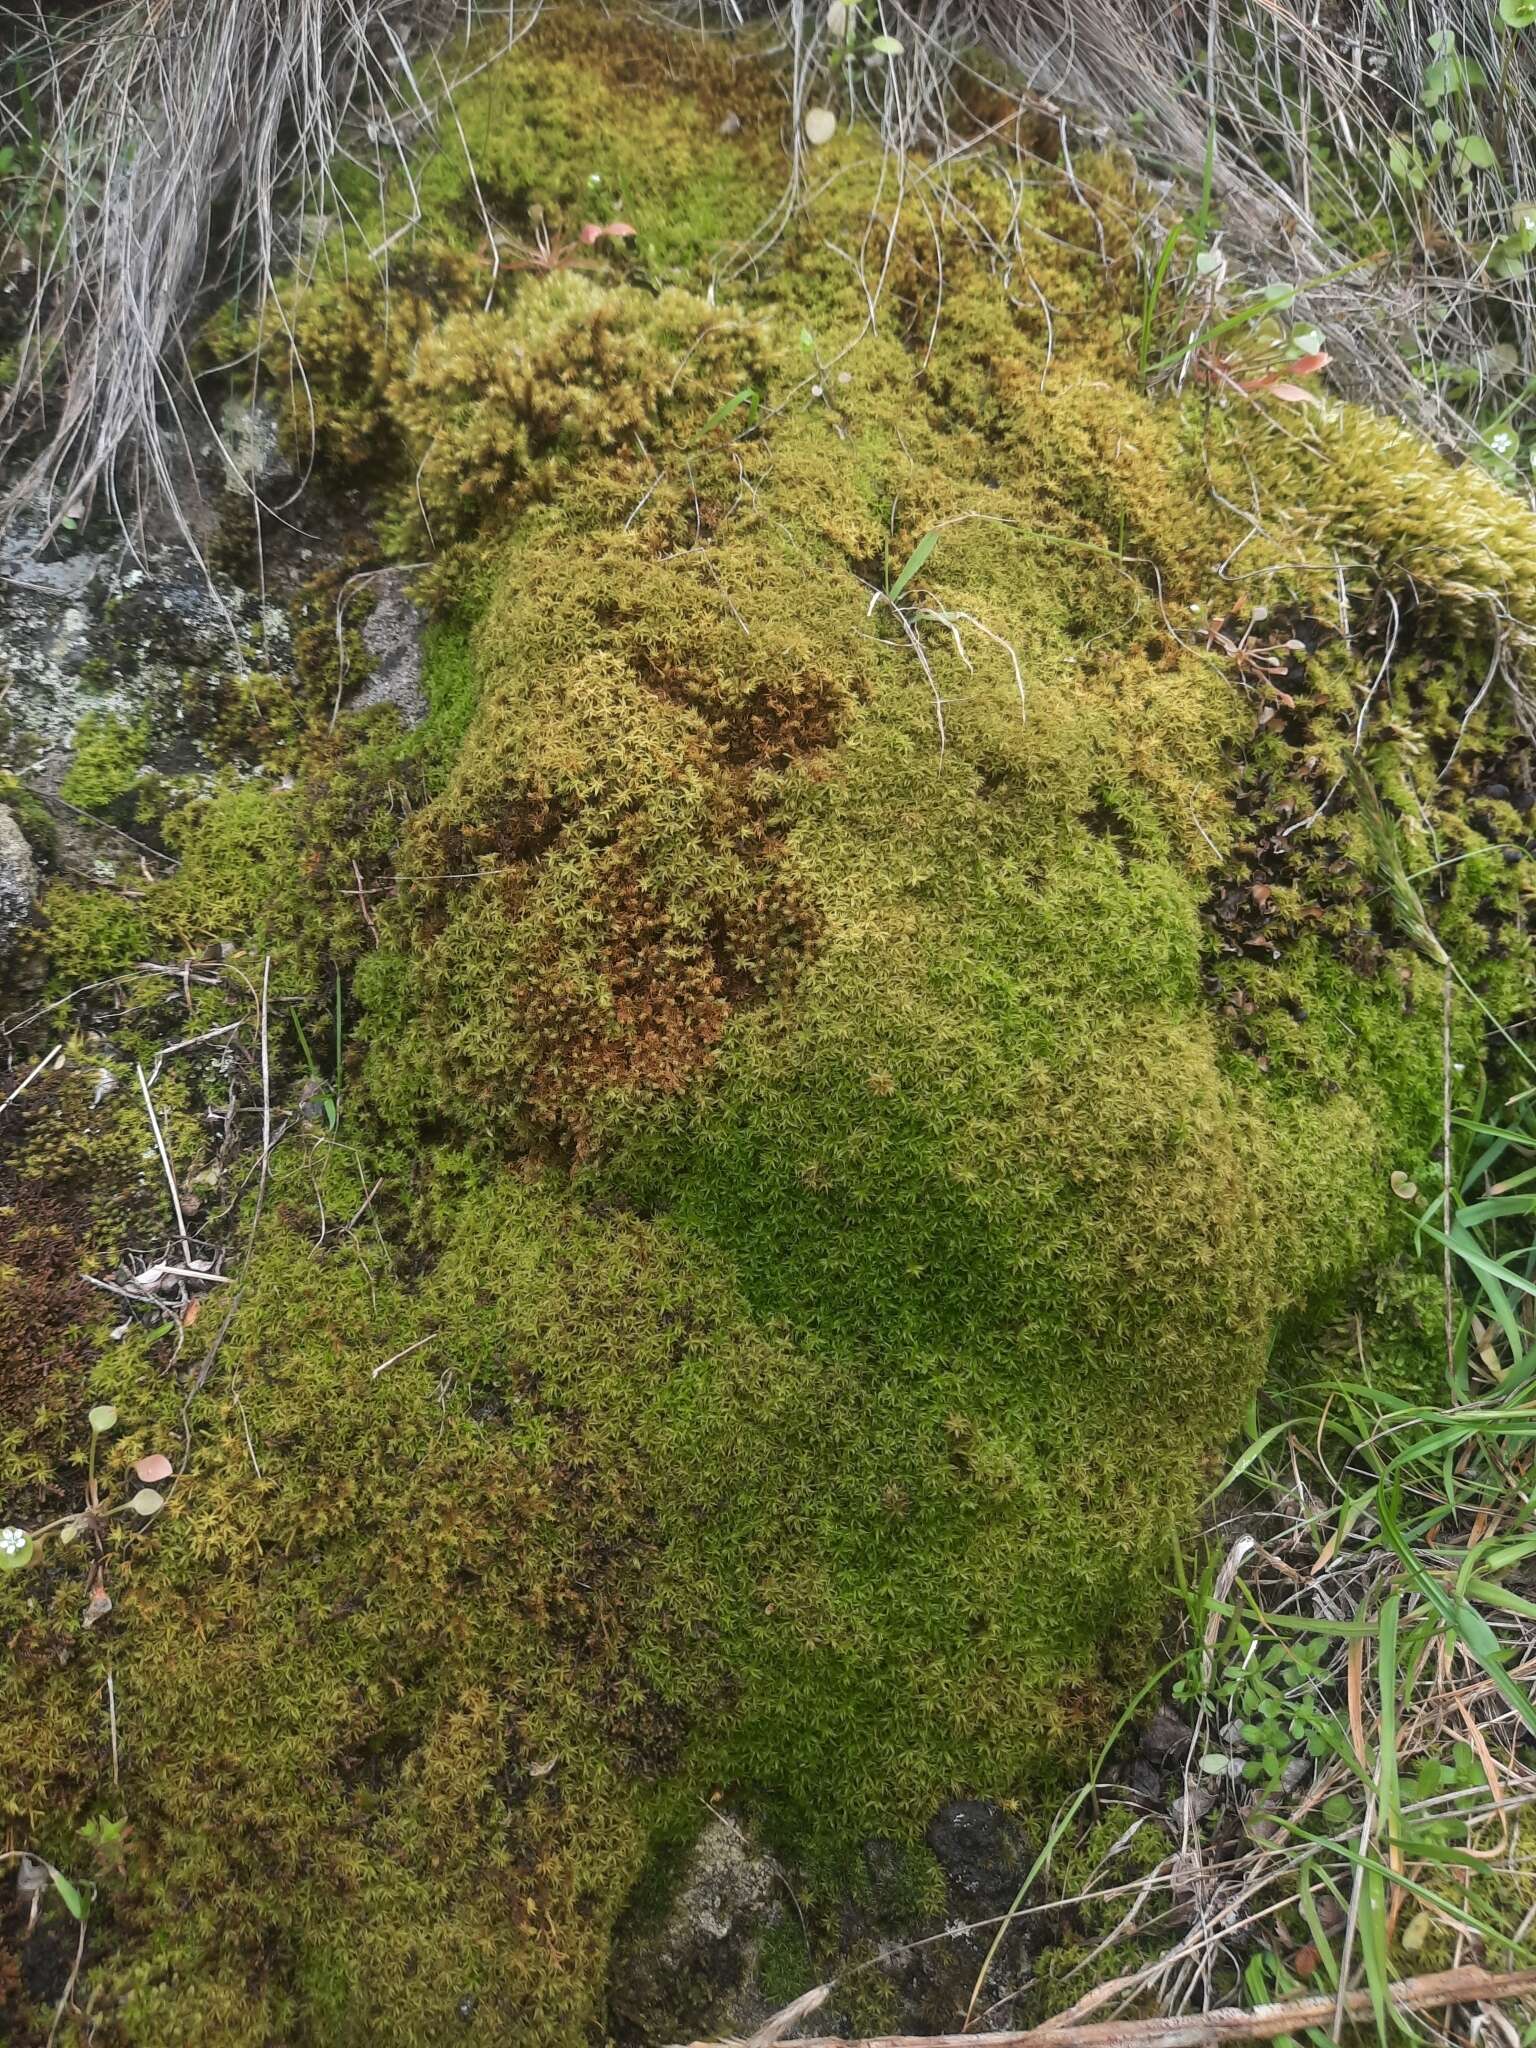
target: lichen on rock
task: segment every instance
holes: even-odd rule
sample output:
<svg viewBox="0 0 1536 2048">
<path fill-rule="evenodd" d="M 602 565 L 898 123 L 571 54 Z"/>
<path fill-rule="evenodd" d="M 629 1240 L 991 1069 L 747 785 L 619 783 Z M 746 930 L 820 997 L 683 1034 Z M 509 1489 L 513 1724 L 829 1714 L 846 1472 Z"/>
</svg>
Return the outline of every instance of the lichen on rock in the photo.
<svg viewBox="0 0 1536 2048">
<path fill-rule="evenodd" d="M 32 849 L 18 821 L 9 808 L 0 805 L 0 959 L 9 955 L 31 915 L 39 886 L 38 870 Z"/>
<path fill-rule="evenodd" d="M 288 406 L 286 443 L 368 489 L 398 560 L 424 553 L 423 719 L 315 717 L 277 772 L 231 772 L 166 826 L 179 871 L 120 900 L 55 886 L 47 902 L 56 971 L 79 980 L 239 941 L 279 1088 L 336 1023 L 340 1131 L 305 1117 L 258 1171 L 260 1220 L 227 1321 L 205 1312 L 166 1349 L 103 1347 L 92 1389 L 168 1427 L 195 1380 L 190 1468 L 153 1537 L 126 1542 L 112 1668 L 137 1845 L 92 1952 L 93 1983 L 124 2041 L 578 2041 L 600 2028 L 610 1933 L 679 1810 L 716 1787 L 829 1889 L 872 1839 L 922 1862 L 925 1826 L 948 1802 L 1039 1799 L 1099 1739 L 1153 1656 L 1168 1558 L 1283 1333 L 1320 1315 L 1388 1243 L 1387 1173 L 1427 1157 L 1440 1115 L 1440 978 L 1383 912 L 1351 774 L 1358 708 L 1380 665 L 1370 591 L 1423 586 L 1418 643 L 1384 684 L 1370 764 L 1400 814 L 1420 806 L 1467 855 L 1444 885 L 1447 941 L 1479 982 L 1528 973 L 1528 889 L 1469 796 L 1518 743 L 1491 697 L 1447 761 L 1483 626 L 1462 556 L 1436 554 L 1371 468 L 1401 458 L 1507 536 L 1500 573 L 1536 585 L 1530 515 L 1342 409 L 1303 447 L 1265 417 L 1148 397 L 1127 351 L 1132 190 L 1107 159 L 1019 195 L 977 162 L 949 166 L 946 206 L 896 208 L 871 143 L 850 133 L 757 272 L 715 278 L 716 258 L 771 213 L 781 172 L 771 71 L 724 44 L 561 8 L 467 86 L 459 112 L 478 182 L 445 140 L 418 169 L 426 217 L 380 279 L 355 261 L 284 296 L 315 408 Z M 96 1705 L 108 1650 L 77 1627 L 73 1584 L 0 1585 L 0 1613 L 22 1644 L 0 1733 L 0 1798 L 65 1867 L 78 1826 L 107 1799 Z M 582 268 L 518 256 L 539 228 L 574 250 L 596 190 L 638 231 Z M 1037 294 L 1007 289 L 985 251 L 1022 219 Z M 1351 619 L 1308 518 L 1357 549 Z M 874 317 L 850 251 L 863 236 L 886 280 Z"/>
</svg>

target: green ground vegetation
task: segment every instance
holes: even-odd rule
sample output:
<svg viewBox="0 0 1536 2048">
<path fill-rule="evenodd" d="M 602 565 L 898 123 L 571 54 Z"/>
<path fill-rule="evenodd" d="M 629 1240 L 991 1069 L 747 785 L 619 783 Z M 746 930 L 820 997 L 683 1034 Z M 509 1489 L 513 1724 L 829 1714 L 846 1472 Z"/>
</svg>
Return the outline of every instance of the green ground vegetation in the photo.
<svg viewBox="0 0 1536 2048">
<path fill-rule="evenodd" d="M 94 1815 L 132 1819 L 132 1848 L 101 1880 L 89 1981 L 125 2042 L 576 2041 L 601 2020 L 605 1946 L 670 1785 L 725 1786 L 826 1886 L 862 1835 L 908 1840 L 954 1791 L 1039 1798 L 1099 1740 L 1154 1649 L 1169 1557 L 1285 1333 L 1312 1324 L 1390 1243 L 1387 1174 L 1422 1164 L 1436 1138 L 1441 1082 L 1440 971 L 1395 928 L 1352 765 L 1360 705 L 1372 699 L 1368 770 L 1434 882 L 1433 909 L 1468 978 L 1495 996 L 1529 971 L 1503 693 L 1456 731 L 1488 660 L 1477 574 L 1536 599 L 1536 524 L 1513 499 L 1346 409 L 1311 418 L 1146 398 L 1136 376 L 1131 186 L 1113 161 L 1089 158 L 1023 194 L 976 163 L 905 191 L 856 132 L 822 151 L 806 205 L 734 280 L 716 272 L 778 200 L 781 109 L 770 70 L 714 44 L 563 8 L 469 86 L 418 173 L 425 218 L 378 272 L 335 244 L 320 279 L 284 299 L 308 374 L 285 431 L 375 501 L 390 546 L 429 571 L 428 720 L 405 735 L 387 711 L 329 729 L 324 692 L 277 774 L 236 773 L 170 822 L 177 874 L 124 900 L 54 887 L 47 902 L 59 985 L 234 941 L 240 973 L 325 1048 L 337 987 L 345 1019 L 326 1124 L 303 1117 L 233 1214 L 255 1238 L 236 1290 L 185 1330 L 100 1343 L 78 1386 L 125 1418 L 111 1471 L 188 1423 L 186 1474 L 154 1524 L 110 1535 L 114 1618 L 88 1633 L 67 1553 L 0 1581 L 9 1644 L 0 1772 L 9 1824 L 67 1871 Z M 21 1428 L 6 1450 L 21 1520 L 67 1484 L 27 1461 Z M 271 307 L 256 336 L 270 375 L 289 363 Z M 988 258 L 1017 229 L 1033 289 Z M 109 1665 L 123 1751 L 114 1780 L 102 1700 Z M 301 1079 L 296 1037 L 277 1032 L 276 1085 Z M 121 1128 L 140 1114 L 127 1089 L 95 1113 Z M 1389 599 L 1413 620 L 1384 665 Z"/>
</svg>

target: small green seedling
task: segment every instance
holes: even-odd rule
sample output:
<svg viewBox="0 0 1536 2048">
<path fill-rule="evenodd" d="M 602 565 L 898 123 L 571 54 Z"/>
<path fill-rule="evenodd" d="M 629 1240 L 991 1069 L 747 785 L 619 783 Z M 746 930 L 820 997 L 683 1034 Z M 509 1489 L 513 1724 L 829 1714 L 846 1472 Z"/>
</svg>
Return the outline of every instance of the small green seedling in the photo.
<svg viewBox="0 0 1536 2048">
<path fill-rule="evenodd" d="M 113 1818 L 103 1814 L 94 1816 L 81 1825 L 77 1833 L 92 1851 L 100 1874 L 106 1876 L 119 1874 L 123 1868 L 129 1842 L 133 1832 L 132 1825 L 126 1817 Z"/>
<path fill-rule="evenodd" d="M 920 538 L 888 593 L 891 604 L 897 603 L 914 578 L 924 565 L 932 553 L 939 537 L 937 531 L 930 531 Z"/>
<path fill-rule="evenodd" d="M 161 1452 L 148 1453 L 138 1459 L 131 1470 L 142 1484 L 129 1500 L 111 1508 L 102 1508 L 96 1470 L 97 1442 L 118 1425 L 118 1411 L 108 1403 L 92 1407 L 87 1418 L 90 1430 L 84 1508 L 30 1531 L 18 1525 L 0 1526 L 0 1570 L 20 1571 L 34 1560 L 45 1538 L 55 1534 L 61 1549 L 87 1539 L 92 1547 L 93 1600 L 100 1596 L 104 1534 L 111 1518 L 130 1513 L 147 1522 L 167 1505 L 157 1485 L 176 1477 L 172 1461 Z"/>
<path fill-rule="evenodd" d="M 903 53 L 903 46 L 897 37 L 884 32 L 866 33 L 862 22 L 863 0 L 829 0 L 826 17 L 827 34 L 830 42 L 840 46 L 838 53 L 840 61 L 846 62 L 854 58 L 868 56 L 900 57 Z"/>
<path fill-rule="evenodd" d="M 756 426 L 762 396 L 753 386 L 747 386 L 726 400 L 705 422 L 699 431 L 700 439 L 744 407 L 748 413 L 747 425 L 749 429 Z"/>
<path fill-rule="evenodd" d="M 318 1098 L 327 1128 L 334 1132 L 338 1127 L 340 1110 L 339 1103 L 342 1062 L 341 988 L 339 975 L 336 984 L 335 1013 L 335 1062 L 333 1083 L 327 1084 L 321 1072 L 300 1018 L 294 1012 L 292 1020 L 309 1075 L 306 1093 L 311 1099 Z"/>
</svg>

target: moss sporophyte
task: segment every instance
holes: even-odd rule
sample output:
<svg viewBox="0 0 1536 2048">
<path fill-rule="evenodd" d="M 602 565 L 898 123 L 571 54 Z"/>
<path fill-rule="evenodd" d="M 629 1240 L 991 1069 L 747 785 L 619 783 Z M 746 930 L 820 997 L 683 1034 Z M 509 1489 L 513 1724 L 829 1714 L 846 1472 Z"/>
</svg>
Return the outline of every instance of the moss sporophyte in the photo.
<svg viewBox="0 0 1536 2048">
<path fill-rule="evenodd" d="M 33 1566 L 0 1579 L 8 1640 L 0 1804 L 61 1865 L 95 1795 L 109 1643 L 133 1831 L 90 1977 L 125 2042 L 580 2041 L 600 2025 L 608 1942 L 675 1793 L 724 1785 L 788 1853 L 825 1872 L 873 1837 L 906 1844 L 957 1793 L 1038 1801 L 1095 1746 L 1148 1671 L 1164 1619 L 1170 1535 L 1186 1532 L 1276 1348 L 1321 1317 L 1389 1241 L 1389 1172 L 1428 1153 L 1441 1118 L 1441 974 L 1386 916 L 1349 765 L 1360 745 L 1383 801 L 1438 868 L 1437 930 L 1490 1000 L 1529 976 L 1528 881 L 1497 849 L 1519 816 L 1487 787 L 1511 737 L 1504 698 L 1488 692 L 1448 758 L 1489 656 L 1486 596 L 1536 615 L 1536 520 L 1500 487 L 1359 410 L 1149 398 L 1136 368 L 1135 191 L 1121 165 L 1091 156 L 1021 192 L 975 159 L 948 164 L 945 208 L 900 205 L 874 143 L 845 124 L 774 247 L 728 280 L 716 259 L 772 215 L 784 179 L 777 80 L 730 45 L 560 6 L 461 88 L 448 133 L 412 168 L 421 219 L 369 265 L 398 216 L 371 217 L 263 313 L 228 315 L 329 490 L 361 490 L 430 610 L 420 726 L 314 706 L 274 774 L 242 764 L 166 825 L 177 872 L 115 896 L 55 883 L 43 903 L 59 986 L 124 975 L 127 1029 L 165 991 L 148 967 L 216 955 L 251 988 L 235 1218 L 250 1239 L 228 1309 L 91 1354 L 92 1388 L 173 1443 L 190 1384 L 188 1476 L 114 1583 L 111 1625 L 81 1634 L 76 1587 Z M 984 255 L 1023 211 L 1033 290 L 1006 290 Z M 48 1491 L 18 1432 L 0 1437 L 0 1500 Z M 172 1147 L 182 1182 L 220 1162 L 189 1097 Z M 1416 622 L 1386 664 L 1387 592 Z M 41 1150 L 28 1171 L 53 1191 L 74 1168 Z"/>
</svg>

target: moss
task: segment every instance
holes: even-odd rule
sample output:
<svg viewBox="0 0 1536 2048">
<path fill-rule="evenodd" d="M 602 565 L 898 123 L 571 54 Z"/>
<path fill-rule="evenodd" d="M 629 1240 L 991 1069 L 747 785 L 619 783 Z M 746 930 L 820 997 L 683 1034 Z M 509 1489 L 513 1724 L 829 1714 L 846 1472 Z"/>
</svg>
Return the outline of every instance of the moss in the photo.
<svg viewBox="0 0 1536 2048">
<path fill-rule="evenodd" d="M 1397 424 L 1358 407 L 1327 408 L 1309 435 L 1290 437 L 1285 464 L 1298 497 L 1297 520 L 1320 524 L 1365 546 L 1377 571 L 1395 582 L 1414 583 L 1471 620 L 1508 609 L 1514 619 L 1514 652 L 1526 654 L 1536 622 L 1536 527 L 1527 501 L 1472 463 L 1454 469 L 1427 444 Z"/>
<path fill-rule="evenodd" d="M 421 751 L 451 765 L 468 731 L 479 698 L 480 682 L 466 630 L 442 620 L 427 628 L 423 643 L 423 687 L 428 703 L 428 714 L 419 744 Z"/>
<path fill-rule="evenodd" d="M 142 771 L 149 730 L 144 720 L 129 720 L 109 711 L 86 712 L 75 734 L 71 762 L 60 786 L 60 793 L 67 802 L 82 810 L 105 812 L 130 793 Z"/>
<path fill-rule="evenodd" d="M 1168 1837 L 1158 1822 L 1126 1806 L 1107 1805 L 1088 1825 L 1067 1835 L 1052 1859 L 1049 1876 L 1050 1896 L 1074 1902 L 1046 1918 L 1044 1938 L 1031 1958 L 1030 1983 L 1010 2008 L 1010 2023 L 1022 2029 L 1046 2023 L 1080 1999 L 1085 1988 L 1131 1974 L 1164 1951 L 1168 1938 L 1159 1928 L 1145 1935 L 1133 1924 L 1128 1927 L 1125 1889 L 1148 1877 L 1167 1857 Z M 1156 2016 L 1150 2000 L 1125 2011 L 1125 2019 Z M 1119 1896 L 1096 1896 L 1120 1888 Z"/>
<path fill-rule="evenodd" d="M 58 830 L 45 805 L 14 776 L 0 773 L 0 802 L 13 816 L 41 871 L 46 874 L 56 869 L 58 858 Z"/>
<path fill-rule="evenodd" d="M 56 1460 L 73 1447 L 108 1313 L 108 1300 L 81 1277 L 109 1273 L 126 1244 L 165 1228 L 160 1188 L 146 1188 L 141 1171 L 144 1131 L 136 1103 L 125 1111 L 123 1096 L 102 1090 L 101 1079 L 121 1080 L 98 1064 L 65 1060 L 31 1087 L 0 1119 L 0 1404 L 0 1493 L 11 1511 L 39 1521 L 59 1511 Z"/>
<path fill-rule="evenodd" d="M 249 780 L 228 779 L 221 788 L 183 808 L 166 823 L 167 842 L 179 861 L 175 876 L 154 893 L 154 921 L 172 945 L 196 955 L 209 941 L 243 937 L 266 944 L 291 938 L 301 912 L 302 856 L 293 795 L 259 778 Z"/>
<path fill-rule="evenodd" d="M 123 970 L 147 954 L 148 926 L 139 906 L 112 892 L 79 889 L 57 881 L 45 890 L 41 907 L 45 923 L 47 951 L 56 982 L 65 990 L 82 987 Z"/>
<path fill-rule="evenodd" d="M 685 281 L 755 234 L 777 197 L 783 103 L 771 68 L 752 61 L 750 43 L 716 52 L 702 39 L 683 41 L 639 17 L 627 16 L 618 35 L 599 11 L 573 7 L 549 24 L 531 64 L 502 66 L 469 88 L 457 104 L 465 146 L 454 135 L 422 170 L 424 200 L 439 218 L 464 221 L 478 239 L 485 230 L 464 154 L 471 156 L 480 197 L 498 228 L 512 237 L 526 237 L 535 204 L 573 235 L 582 223 L 623 219 L 638 231 L 627 260 L 660 283 Z"/>
<path fill-rule="evenodd" d="M 740 323 L 687 293 L 601 285 L 580 274 L 558 274 L 524 282 L 507 312 L 455 313 L 420 338 L 409 368 L 391 386 L 392 412 L 413 463 L 415 505 L 407 508 L 403 545 L 425 532 L 441 538 L 483 537 L 556 484 L 578 461 L 630 444 L 640 431 L 652 432 L 679 411 L 700 417 L 724 386 L 751 381 L 752 361 Z"/>
<path fill-rule="evenodd" d="M 832 1894 L 851 1844 L 876 1833 L 909 1846 L 946 1796 L 1042 1797 L 1102 1734 L 1161 1627 L 1164 1564 L 1280 1334 L 1317 1318 L 1390 1240 L 1386 1175 L 1434 1143 L 1440 1091 L 1439 980 L 1382 914 L 1372 827 L 1345 772 L 1382 650 L 1369 621 L 1346 637 L 1314 561 L 1348 541 L 1404 602 L 1410 575 L 1441 596 L 1388 680 L 1364 751 L 1395 829 L 1457 851 L 1430 908 L 1478 985 L 1512 990 L 1529 971 L 1527 879 L 1503 860 L 1519 741 L 1491 702 L 1458 745 L 1453 721 L 1484 652 L 1467 551 L 1446 553 L 1361 455 L 1432 473 L 1351 414 L 1318 426 L 1347 481 L 1289 517 L 1306 453 L 1254 412 L 1226 419 L 1147 398 L 1125 349 L 1134 194 L 1104 160 L 1019 194 L 976 163 L 951 165 L 956 226 L 897 211 L 866 139 L 845 134 L 821 157 L 827 176 L 757 275 L 711 291 L 712 242 L 748 233 L 774 197 L 774 81 L 728 47 L 559 8 L 460 101 L 502 267 L 450 138 L 418 168 L 430 217 L 392 250 L 388 284 L 358 266 L 289 297 L 328 462 L 371 485 L 392 545 L 439 538 L 420 732 L 327 723 L 334 617 L 317 598 L 302 715 L 268 737 L 289 773 L 230 776 L 165 824 L 179 871 L 137 901 L 54 888 L 47 911 L 61 978 L 243 939 L 284 997 L 342 999 L 349 1035 L 342 1134 L 285 1138 L 228 1331 L 183 1333 L 185 1376 L 209 1362 L 187 1479 L 153 1529 L 111 1538 L 122 1626 L 110 1640 L 139 1841 L 91 1959 L 96 1994 L 127 2041 L 576 2040 L 599 2026 L 608 1934 L 668 1818 L 656 1785 L 727 1787 Z M 5 1814 L 64 1863 L 102 1785 L 98 1699 L 109 1638 L 83 1634 L 70 1582 L 0 1587 L 0 1617 L 29 1649 L 0 1722 Z M 92 1390 L 161 1431 L 181 1415 L 181 1387 L 136 1344 L 101 1359 Z M 589 206 L 640 231 L 591 270 L 517 253 L 540 225 L 571 243 Z M 1498 527 L 1511 576 L 1530 535 L 1515 512 L 1434 468 L 1431 495 Z M 978 253 L 1018 210 L 1039 294 L 1006 291 Z M 889 259 L 877 319 L 845 258 L 871 223 Z M 1219 502 L 1247 503 L 1250 469 L 1272 520 L 1253 533 Z M 337 1226 L 377 1180 L 371 1244 Z M 938 535 L 896 609 L 882 598 L 927 535 Z"/>
</svg>

